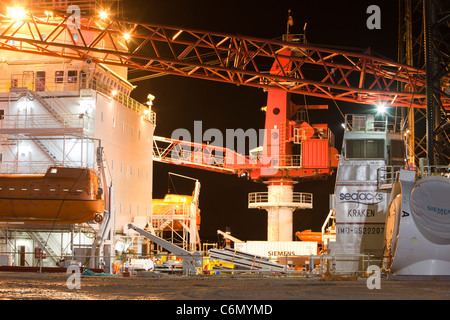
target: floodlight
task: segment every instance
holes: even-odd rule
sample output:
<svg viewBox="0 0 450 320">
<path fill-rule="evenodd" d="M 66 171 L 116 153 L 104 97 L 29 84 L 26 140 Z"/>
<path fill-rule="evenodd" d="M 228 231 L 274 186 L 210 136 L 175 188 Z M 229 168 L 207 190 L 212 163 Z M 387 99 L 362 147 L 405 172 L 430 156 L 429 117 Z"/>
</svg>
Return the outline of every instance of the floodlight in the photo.
<svg viewBox="0 0 450 320">
<path fill-rule="evenodd" d="M 23 20 L 26 16 L 26 12 L 24 8 L 22 7 L 8 7 L 7 10 L 8 14 L 7 14 L 9 18 L 10 18 L 13 20 Z"/>
<path fill-rule="evenodd" d="M 386 106 L 384 104 L 381 104 L 377 105 L 378 114 L 379 113 L 384 114 L 386 111 Z"/>
</svg>

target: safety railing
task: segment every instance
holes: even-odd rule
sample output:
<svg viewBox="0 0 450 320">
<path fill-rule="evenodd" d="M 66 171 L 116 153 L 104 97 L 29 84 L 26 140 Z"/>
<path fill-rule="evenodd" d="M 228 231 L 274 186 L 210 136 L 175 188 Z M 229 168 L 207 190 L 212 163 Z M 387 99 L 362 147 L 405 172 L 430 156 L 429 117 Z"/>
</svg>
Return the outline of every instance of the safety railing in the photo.
<svg viewBox="0 0 450 320">
<path fill-rule="evenodd" d="M 88 82 L 87 87 L 91 89 L 106 95 L 117 101 L 132 110 L 138 113 L 145 119 L 149 121 L 154 124 L 156 124 L 156 113 L 152 111 L 146 106 L 140 103 L 126 94 L 122 92 L 117 90 L 110 86 L 105 84 L 95 77 L 94 76 L 93 80 Z"/>
<path fill-rule="evenodd" d="M 94 132 L 94 120 L 90 117 L 84 114 L 58 114 L 58 118 L 57 120 L 51 115 L 38 114 L 34 115 L 4 115 L 0 121 L 0 131 L 4 133 L 8 130 L 18 129 L 23 130 L 30 129 L 35 131 L 38 129 L 61 128 L 62 130 L 77 129 L 82 129 L 84 134 L 85 133 L 89 134 Z"/>
<path fill-rule="evenodd" d="M 400 174 L 400 170 L 403 169 L 417 172 L 416 173 L 416 179 L 422 179 L 429 176 L 442 176 L 450 178 L 450 166 L 442 165 L 435 165 L 433 166 L 421 166 L 417 167 L 413 166 L 388 166 L 380 167 L 377 171 L 377 180 L 379 189 L 390 189 L 398 179 Z"/>
<path fill-rule="evenodd" d="M 63 77 L 56 79 L 53 77 L 38 77 L 33 74 L 12 74 L 10 79 L 0 79 L 0 92 L 5 92 L 16 91 L 20 89 L 24 91 L 29 90 L 39 97 L 49 101 L 59 113 L 63 105 L 57 93 L 64 91 L 73 91 L 80 92 L 84 89 L 91 89 L 107 96 L 112 99 L 117 101 L 125 106 L 141 115 L 145 119 L 156 125 L 156 113 L 149 109 L 150 108 L 132 98 L 127 94 L 121 91 L 109 84 L 104 83 L 99 77 L 95 76 L 89 79 L 86 76 L 82 78 L 78 75 L 73 77 Z M 63 113 L 69 113 L 66 109 Z"/>
<path fill-rule="evenodd" d="M 248 198 L 249 207 L 268 206 L 286 206 L 307 207 L 312 208 L 313 200 L 313 195 L 310 193 L 294 192 L 291 194 L 282 195 L 284 194 L 270 194 L 267 192 L 255 192 L 253 193 L 249 193 Z"/>
<path fill-rule="evenodd" d="M 55 163 L 51 161 L 30 161 L 14 160 L 9 161 L 0 161 L 0 172 L 3 174 L 18 174 L 16 173 L 25 174 L 40 174 L 46 172 L 48 168 Z M 94 169 L 97 167 L 95 161 L 87 161 L 83 160 L 75 161 L 68 161 L 66 160 L 61 162 L 62 165 L 68 167 L 80 167 Z"/>
<path fill-rule="evenodd" d="M 345 117 L 345 121 L 344 126 L 345 130 L 350 131 L 376 132 L 400 132 L 401 128 L 402 121 L 392 121 L 390 116 L 385 115 L 383 116 L 379 116 L 379 120 L 376 120 L 376 117 L 373 115 L 359 114 L 347 114 Z"/>
</svg>

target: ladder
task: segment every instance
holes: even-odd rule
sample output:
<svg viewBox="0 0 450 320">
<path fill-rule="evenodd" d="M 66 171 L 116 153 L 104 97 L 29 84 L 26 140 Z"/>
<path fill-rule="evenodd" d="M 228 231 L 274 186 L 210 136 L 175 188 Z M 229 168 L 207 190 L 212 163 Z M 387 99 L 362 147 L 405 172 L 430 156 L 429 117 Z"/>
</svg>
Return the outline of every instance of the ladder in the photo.
<svg viewBox="0 0 450 320">
<path fill-rule="evenodd" d="M 51 234 L 49 234 L 49 238 L 46 241 L 39 232 L 28 231 L 27 233 L 33 240 L 37 242 L 40 248 L 56 263 L 59 261 L 56 258 L 57 254 L 56 254 L 48 243 L 51 237 Z"/>
</svg>

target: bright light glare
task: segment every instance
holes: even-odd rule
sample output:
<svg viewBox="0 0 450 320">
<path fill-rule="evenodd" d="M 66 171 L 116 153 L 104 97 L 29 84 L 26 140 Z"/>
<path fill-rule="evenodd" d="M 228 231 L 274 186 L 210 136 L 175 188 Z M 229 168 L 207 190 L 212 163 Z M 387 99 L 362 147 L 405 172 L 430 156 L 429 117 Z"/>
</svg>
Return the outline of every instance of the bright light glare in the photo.
<svg viewBox="0 0 450 320">
<path fill-rule="evenodd" d="M 118 91 L 116 90 L 114 90 L 111 92 L 112 96 L 116 96 L 118 93 Z"/>
<path fill-rule="evenodd" d="M 130 38 L 130 34 L 126 33 L 123 35 L 123 36 L 125 40 L 129 40 Z"/>
<path fill-rule="evenodd" d="M 384 104 L 381 104 L 377 105 L 377 107 L 378 113 L 382 113 L 382 114 L 386 112 L 386 106 Z"/>
<path fill-rule="evenodd" d="M 26 16 L 26 12 L 24 8 L 20 7 L 8 7 L 7 10 L 7 16 L 13 20 L 23 20 Z"/>
<path fill-rule="evenodd" d="M 103 11 L 101 11 L 100 14 L 100 18 L 102 19 L 106 19 L 108 16 L 107 12 Z"/>
</svg>

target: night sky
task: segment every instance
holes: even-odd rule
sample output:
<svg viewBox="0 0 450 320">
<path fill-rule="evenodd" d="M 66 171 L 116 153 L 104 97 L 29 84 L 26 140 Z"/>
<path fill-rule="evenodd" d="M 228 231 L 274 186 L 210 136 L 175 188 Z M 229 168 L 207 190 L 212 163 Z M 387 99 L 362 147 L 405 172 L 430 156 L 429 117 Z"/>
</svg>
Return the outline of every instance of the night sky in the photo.
<svg viewBox="0 0 450 320">
<path fill-rule="evenodd" d="M 354 48 L 362 52 L 369 47 L 375 52 L 393 60 L 397 60 L 397 28 L 398 20 L 397 1 L 365 0 L 316 1 L 296 0 L 265 1 L 243 0 L 238 1 L 188 0 L 124 0 L 124 16 L 130 20 L 173 26 L 235 34 L 271 39 L 279 37 L 286 31 L 286 19 L 289 8 L 295 24 L 290 28 L 290 33 L 302 33 L 303 25 L 307 22 L 307 37 L 310 44 L 320 44 Z M 144 103 L 149 92 L 156 97 L 152 108 L 158 114 L 155 135 L 169 137 L 176 128 L 187 128 L 193 135 L 193 125 L 196 120 L 203 120 L 203 131 L 209 128 L 217 128 L 225 133 L 225 129 L 264 129 L 264 113 L 259 109 L 266 104 L 266 94 L 260 89 L 176 76 L 166 76 L 134 83 L 139 87 L 132 93 L 133 98 Z M 267 191 L 266 185 L 248 181 L 233 175 L 229 175 L 155 162 L 153 181 L 153 198 L 163 198 L 169 188 L 172 193 L 191 194 L 193 187 L 193 181 L 172 177 L 173 185 L 169 182 L 168 171 L 198 179 L 201 183 L 200 204 L 202 218 L 200 237 L 202 241 L 217 242 L 217 230 L 231 229 L 232 235 L 243 240 L 266 240 L 267 214 L 264 210 L 248 209 L 247 197 L 250 192 Z M 294 212 L 294 232 L 309 229 L 319 231 L 329 211 L 328 200 L 334 189 L 335 175 L 325 181 L 307 182 L 295 184 L 295 192 L 312 192 L 314 197 L 314 209 Z M 343 130 L 341 126 L 343 120 L 333 101 L 305 96 L 297 95 L 291 98 L 297 104 L 328 104 L 328 111 L 309 111 L 311 123 L 327 123 L 336 136 L 336 146 L 340 151 Z M 365 22 L 369 16 L 366 12 L 367 6 L 377 4 L 381 9 L 381 30 L 368 30 Z M 361 112 L 374 112 L 370 106 L 336 102 L 344 113 Z M 128 78 L 143 74 L 131 73 Z"/>
</svg>

